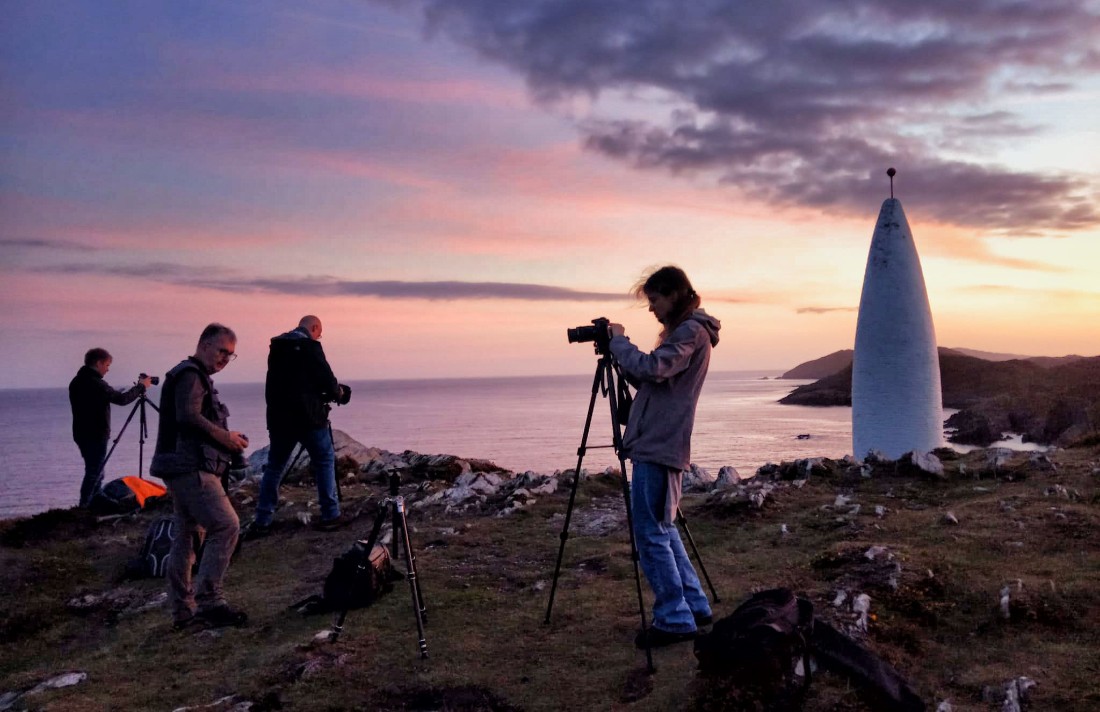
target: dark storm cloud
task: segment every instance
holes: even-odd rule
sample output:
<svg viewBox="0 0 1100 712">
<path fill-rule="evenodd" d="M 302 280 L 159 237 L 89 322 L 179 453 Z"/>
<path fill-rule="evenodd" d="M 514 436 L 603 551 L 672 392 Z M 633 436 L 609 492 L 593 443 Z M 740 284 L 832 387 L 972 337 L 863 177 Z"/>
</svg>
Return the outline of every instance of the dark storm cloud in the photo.
<svg viewBox="0 0 1100 712">
<path fill-rule="evenodd" d="M 149 280 L 184 286 L 238 293 L 258 292 L 302 296 L 333 296 L 374 297 L 386 299 L 467 300 L 476 299 L 511 299 L 529 301 L 598 301 L 623 300 L 629 297 L 624 293 L 589 292 L 548 285 L 499 282 L 423 281 L 393 281 L 347 280 L 327 277 L 283 278 L 248 278 L 226 269 L 193 267 L 164 263 L 137 265 L 110 265 L 74 264 L 45 268 L 37 271 L 65 274 L 92 274 Z"/>
<path fill-rule="evenodd" d="M 1079 229 L 1100 223 L 1094 202 L 1097 186 L 1085 177 L 1014 171 L 984 160 L 997 146 L 1037 135 L 1042 129 L 999 107 L 1070 89 L 1100 68 L 1100 16 L 1086 0 L 1033 3 L 992 0 L 885 3 L 874 0 L 739 2 L 732 0 L 524 0 L 467 0 L 461 3 L 421 0 L 428 27 L 524 74 L 535 97 L 547 103 L 572 96 L 615 93 L 614 107 L 579 124 L 586 147 L 637 166 L 681 173 L 707 173 L 754 196 L 775 203 L 861 211 L 887 195 L 886 166 L 898 167 L 897 194 L 929 218 L 1014 234 Z M 646 104 L 631 104 L 629 96 L 646 96 Z"/>
</svg>

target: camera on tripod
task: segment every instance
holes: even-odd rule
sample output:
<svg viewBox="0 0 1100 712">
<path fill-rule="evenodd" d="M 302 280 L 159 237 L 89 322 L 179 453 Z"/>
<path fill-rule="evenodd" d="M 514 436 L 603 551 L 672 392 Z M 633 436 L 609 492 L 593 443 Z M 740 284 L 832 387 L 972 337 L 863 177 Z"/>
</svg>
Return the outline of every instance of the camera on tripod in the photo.
<svg viewBox="0 0 1100 712">
<path fill-rule="evenodd" d="M 607 318 L 601 317 L 592 320 L 592 326 L 581 326 L 567 329 L 567 335 L 568 343 L 577 343 L 594 342 L 596 352 L 602 354 L 607 352 L 610 342 L 610 322 Z"/>
<path fill-rule="evenodd" d="M 160 382 L 160 376 L 149 376 L 144 372 L 139 374 L 139 380 L 143 379 L 148 378 L 153 386 L 158 386 Z"/>
</svg>

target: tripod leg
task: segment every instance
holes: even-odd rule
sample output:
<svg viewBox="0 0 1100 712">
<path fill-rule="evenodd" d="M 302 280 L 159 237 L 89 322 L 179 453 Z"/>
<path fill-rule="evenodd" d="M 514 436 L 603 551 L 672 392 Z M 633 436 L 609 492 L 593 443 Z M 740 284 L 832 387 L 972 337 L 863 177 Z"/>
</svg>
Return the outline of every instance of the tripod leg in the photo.
<svg viewBox="0 0 1100 712">
<path fill-rule="evenodd" d="M 115 439 L 113 441 L 110 449 L 104 457 L 99 469 L 99 476 L 103 475 L 105 471 L 106 465 L 116 448 L 131 421 L 137 413 L 140 405 L 140 401 L 135 404 Z"/>
<path fill-rule="evenodd" d="M 426 617 L 426 611 L 415 566 L 415 558 L 413 554 L 408 532 L 403 498 L 399 496 L 395 498 L 393 506 L 395 517 L 399 517 L 401 521 L 401 531 L 403 535 L 403 544 L 405 548 L 405 560 L 407 572 L 406 576 L 409 581 L 414 611 L 419 637 L 418 642 L 421 658 L 424 659 L 428 657 L 424 628 Z"/>
<path fill-rule="evenodd" d="M 345 605 L 338 614 L 334 622 L 331 640 L 335 642 L 343 630 L 343 625 L 350 607 L 352 592 L 359 577 L 365 575 L 366 567 L 370 565 L 370 555 L 378 539 L 381 528 L 387 513 L 384 503 L 379 509 L 367 540 L 365 551 L 357 566 L 356 571 L 350 584 Z"/>
<path fill-rule="evenodd" d="M 397 559 L 400 555 L 400 547 L 404 532 L 404 522 L 402 517 L 398 516 L 398 512 L 395 510 L 393 516 L 391 535 L 391 555 L 393 559 Z M 400 496 L 400 489 L 401 477 L 399 473 L 395 471 L 389 475 L 388 483 L 390 496 L 396 498 Z"/>
<path fill-rule="evenodd" d="M 713 601 L 716 603 L 722 602 L 716 591 L 702 560 L 695 542 L 689 529 L 687 520 L 682 511 L 678 507 L 677 511 L 678 517 L 678 521 L 687 539 L 705 580 L 711 592 Z"/>
<path fill-rule="evenodd" d="M 587 412 L 581 443 L 578 449 L 578 458 L 563 526 L 560 536 L 560 542 L 544 624 L 549 624 L 566 543 L 570 524 L 581 474 L 581 466 L 586 449 L 595 403 L 603 376 L 603 361 L 597 367 L 592 387 L 591 397 Z"/>
<path fill-rule="evenodd" d="M 143 457 L 144 443 L 148 434 L 146 411 L 144 405 L 146 401 L 146 397 L 143 393 L 139 398 L 140 409 L 139 428 L 139 466 L 138 475 L 139 479 L 143 479 Z"/>
<path fill-rule="evenodd" d="M 339 477 L 334 474 L 334 478 L 336 491 L 337 502 L 342 502 L 343 500 Z M 327 424 L 334 455 L 333 456 L 335 461 L 335 443 L 332 426 L 331 425 L 331 420 Z M 335 462 L 334 463 L 334 470 L 335 468 Z"/>
<path fill-rule="evenodd" d="M 609 359 L 606 364 L 608 383 L 608 395 L 611 413 L 614 446 L 619 459 L 621 471 L 621 479 L 627 522 L 638 602 L 642 636 L 645 642 L 645 646 L 648 672 L 654 673 L 656 669 L 653 663 L 651 647 L 649 643 L 648 625 L 641 584 L 640 559 L 634 529 L 630 492 L 630 487 L 627 481 L 626 467 L 620 425 L 618 418 L 618 406 L 614 380 L 614 371 Z"/>
</svg>

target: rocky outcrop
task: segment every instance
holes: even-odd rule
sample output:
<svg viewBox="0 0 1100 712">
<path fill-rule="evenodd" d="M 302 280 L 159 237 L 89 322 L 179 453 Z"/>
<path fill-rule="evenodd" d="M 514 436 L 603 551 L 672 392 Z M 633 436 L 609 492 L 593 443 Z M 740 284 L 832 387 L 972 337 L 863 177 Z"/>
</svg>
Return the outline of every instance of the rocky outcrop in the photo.
<svg viewBox="0 0 1100 712">
<path fill-rule="evenodd" d="M 338 477 L 344 478 L 349 477 L 365 482 L 384 482 L 390 474 L 395 473 L 407 481 L 441 480 L 452 482 L 465 474 L 476 472 L 506 474 L 511 472 L 487 460 L 468 458 L 442 454 L 424 454 L 409 450 L 398 453 L 364 445 L 342 431 L 333 429 L 333 437 Z M 310 458 L 308 452 L 296 450 L 282 483 L 293 484 L 310 477 Z M 267 461 L 270 447 L 266 446 L 252 453 L 248 458 L 248 466 L 245 474 L 248 479 L 262 478 L 262 470 Z"/>
</svg>

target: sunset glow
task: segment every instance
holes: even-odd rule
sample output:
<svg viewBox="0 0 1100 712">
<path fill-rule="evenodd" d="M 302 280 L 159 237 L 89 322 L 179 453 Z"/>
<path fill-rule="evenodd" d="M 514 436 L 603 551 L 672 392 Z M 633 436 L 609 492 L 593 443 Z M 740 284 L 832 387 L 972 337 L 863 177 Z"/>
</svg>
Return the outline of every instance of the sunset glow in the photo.
<svg viewBox="0 0 1100 712">
<path fill-rule="evenodd" d="M 112 351 L 115 386 L 143 371 L 160 374 L 190 352 L 203 325 L 218 320 L 237 330 L 241 357 L 218 378 L 228 381 L 263 380 L 268 340 L 310 313 L 321 316 L 328 359 L 341 379 L 590 373 L 591 348 L 566 343 L 565 330 L 604 315 L 622 323 L 637 343 L 651 345 L 658 325 L 626 292 L 648 267 L 672 262 L 684 268 L 724 331 L 711 368 L 781 370 L 853 344 L 864 265 L 879 206 L 889 195 L 888 165 L 920 251 L 939 345 L 1030 355 L 1100 355 L 1100 210 L 1097 206 L 1100 97 L 1100 20 L 1094 2 L 1053 0 L 1035 9 L 989 0 L 938 9 L 900 4 L 778 2 L 743 18 L 743 4 L 731 2 L 718 18 L 678 3 L 505 3 L 387 2 L 107 3 L 73 0 L 7 4 L 0 34 L 0 302 L 4 388 L 65 385 L 92 345 Z"/>
</svg>

